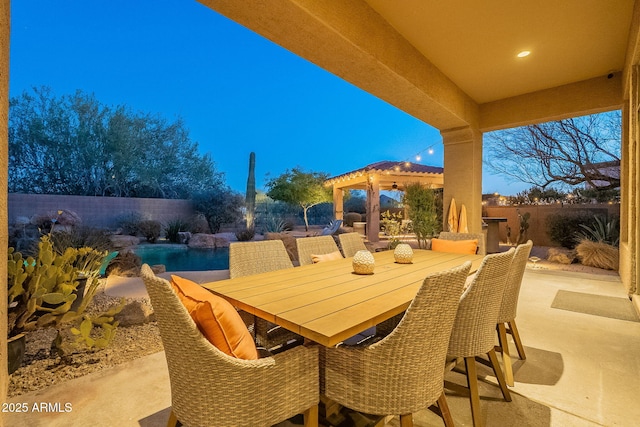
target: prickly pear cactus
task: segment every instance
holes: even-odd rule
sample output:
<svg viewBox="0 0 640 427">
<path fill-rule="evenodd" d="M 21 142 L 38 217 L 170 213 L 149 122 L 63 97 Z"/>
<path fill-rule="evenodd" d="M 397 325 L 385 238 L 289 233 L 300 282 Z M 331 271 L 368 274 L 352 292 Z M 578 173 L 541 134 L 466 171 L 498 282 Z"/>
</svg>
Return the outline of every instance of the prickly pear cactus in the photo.
<svg viewBox="0 0 640 427">
<path fill-rule="evenodd" d="M 38 256 L 25 258 L 11 247 L 8 251 L 8 326 L 9 336 L 41 327 L 53 326 L 58 329 L 58 335 L 52 344 L 52 349 L 62 355 L 81 344 L 91 348 L 101 348 L 107 346 L 113 337 L 118 324 L 113 317 L 124 307 L 125 301 L 106 312 L 90 315 L 83 314 L 99 288 L 99 271 L 101 264 L 107 253 L 88 247 L 78 249 L 69 247 L 61 254 L 55 251 L 49 235 L 45 235 L 40 239 Z M 71 309 L 73 303 L 78 297 L 76 292 L 80 278 L 87 280 L 85 291 L 78 308 Z M 64 342 L 61 331 L 67 329 L 77 337 L 70 346 Z"/>
</svg>

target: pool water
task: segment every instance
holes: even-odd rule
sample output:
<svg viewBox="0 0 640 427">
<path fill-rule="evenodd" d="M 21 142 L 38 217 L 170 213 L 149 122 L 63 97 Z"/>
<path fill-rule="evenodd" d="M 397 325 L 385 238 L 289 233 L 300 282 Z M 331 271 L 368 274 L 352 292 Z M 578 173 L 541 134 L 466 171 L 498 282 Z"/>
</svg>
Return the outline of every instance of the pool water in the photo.
<svg viewBox="0 0 640 427">
<path fill-rule="evenodd" d="M 163 264 L 168 272 L 185 271 L 224 270 L 229 268 L 229 253 L 228 248 L 208 249 L 197 249 L 189 248 L 183 245 L 157 245 L 146 245 L 137 247 L 134 252 L 142 258 L 142 263 L 146 263 L 150 265 Z"/>
</svg>

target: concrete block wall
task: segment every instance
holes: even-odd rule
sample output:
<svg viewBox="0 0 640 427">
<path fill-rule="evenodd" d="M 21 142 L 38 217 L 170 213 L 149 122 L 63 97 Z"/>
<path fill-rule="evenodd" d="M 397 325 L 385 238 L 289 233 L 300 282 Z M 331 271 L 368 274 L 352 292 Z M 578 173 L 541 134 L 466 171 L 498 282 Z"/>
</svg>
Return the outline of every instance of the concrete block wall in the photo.
<svg viewBox="0 0 640 427">
<path fill-rule="evenodd" d="M 37 214 L 54 213 L 60 210 L 70 210 L 76 212 L 82 220 L 82 224 L 98 227 L 111 228 L 116 226 L 116 220 L 126 214 L 137 212 L 142 214 L 143 218 L 157 220 L 165 224 L 169 221 L 178 218 L 187 218 L 195 213 L 190 200 L 174 199 L 133 198 L 105 197 L 54 195 L 25 194 L 11 193 L 8 197 L 8 216 L 9 224 L 14 223 L 18 217 L 25 217 L 30 218 Z"/>
</svg>

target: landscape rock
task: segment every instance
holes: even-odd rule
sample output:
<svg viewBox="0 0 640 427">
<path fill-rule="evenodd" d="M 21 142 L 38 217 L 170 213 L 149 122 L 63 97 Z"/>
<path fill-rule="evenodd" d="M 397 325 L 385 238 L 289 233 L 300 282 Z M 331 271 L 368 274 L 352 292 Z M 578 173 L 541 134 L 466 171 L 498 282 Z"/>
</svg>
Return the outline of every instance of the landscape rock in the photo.
<svg viewBox="0 0 640 427">
<path fill-rule="evenodd" d="M 193 234 L 189 240 L 188 246 L 191 248 L 211 249 L 229 247 L 229 241 L 227 238 L 210 234 L 201 233 Z"/>
<path fill-rule="evenodd" d="M 178 243 L 183 244 L 188 244 L 190 239 L 192 235 L 190 232 L 179 232 L 177 233 L 178 239 Z"/>
<path fill-rule="evenodd" d="M 547 259 L 549 261 L 567 265 L 571 264 L 576 261 L 576 256 L 575 251 L 567 249 L 561 248 L 551 248 L 548 250 Z"/>
<path fill-rule="evenodd" d="M 216 239 L 214 235 L 210 234 L 201 233 L 197 233 L 192 235 L 189 241 L 188 246 L 191 248 L 210 248 L 212 249 L 216 247 L 215 244 Z"/>
<path fill-rule="evenodd" d="M 230 243 L 230 242 L 227 238 L 223 237 L 216 236 L 215 241 L 216 248 L 225 248 L 229 247 Z"/>
<path fill-rule="evenodd" d="M 152 272 L 157 275 L 158 274 L 165 273 L 166 271 L 166 266 L 162 264 L 158 264 L 156 265 L 152 265 L 151 268 Z"/>
<path fill-rule="evenodd" d="M 155 320 L 153 309 L 150 304 L 137 300 L 133 300 L 127 303 L 120 312 L 114 318 L 119 322 L 119 326 L 125 327 L 132 326 L 141 325 Z"/>
<path fill-rule="evenodd" d="M 14 224 L 18 226 L 25 226 L 30 224 L 30 220 L 28 217 L 24 216 L 19 216 L 15 218 Z"/>
<path fill-rule="evenodd" d="M 116 250 L 138 245 L 140 241 L 138 237 L 134 236 L 126 235 L 110 235 L 110 239 L 113 246 Z"/>
</svg>

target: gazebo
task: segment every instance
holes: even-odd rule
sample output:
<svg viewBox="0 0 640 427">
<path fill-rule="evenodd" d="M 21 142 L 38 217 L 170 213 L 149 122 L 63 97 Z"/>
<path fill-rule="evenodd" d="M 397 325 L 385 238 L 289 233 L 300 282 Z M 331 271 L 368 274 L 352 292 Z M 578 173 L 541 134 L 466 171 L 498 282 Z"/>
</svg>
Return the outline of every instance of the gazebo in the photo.
<svg viewBox="0 0 640 427">
<path fill-rule="evenodd" d="M 377 242 L 380 224 L 380 190 L 402 190 L 407 184 L 416 183 L 424 184 L 433 188 L 442 188 L 444 184 L 444 177 L 443 168 L 418 164 L 410 162 L 394 161 L 381 161 L 328 179 L 324 184 L 333 188 L 334 217 L 338 219 L 343 219 L 343 191 L 350 189 L 366 190 L 367 201 L 366 206 L 367 237 L 370 242 Z"/>
</svg>

